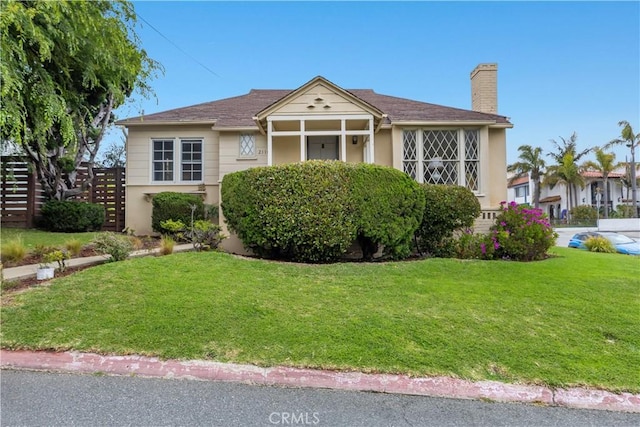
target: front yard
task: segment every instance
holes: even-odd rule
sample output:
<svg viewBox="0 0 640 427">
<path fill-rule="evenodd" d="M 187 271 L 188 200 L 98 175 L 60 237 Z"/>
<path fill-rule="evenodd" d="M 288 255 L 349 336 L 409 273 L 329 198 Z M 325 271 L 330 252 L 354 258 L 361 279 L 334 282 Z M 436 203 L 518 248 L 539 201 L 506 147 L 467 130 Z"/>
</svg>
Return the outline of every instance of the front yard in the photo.
<svg viewBox="0 0 640 427">
<path fill-rule="evenodd" d="M 554 247 L 555 257 L 541 262 L 527 263 L 441 259 L 391 263 L 342 263 L 326 265 L 301 265 L 240 258 L 221 253 L 186 253 L 163 257 L 149 257 L 99 266 L 54 281 L 50 286 L 2 297 L 2 348 L 73 350 L 113 354 L 138 354 L 181 359 L 208 359 L 269 366 L 276 365 L 424 375 L 448 375 L 475 380 L 484 379 L 554 386 L 583 385 L 617 391 L 640 392 L 640 259 L 612 254 L 599 254 Z"/>
</svg>

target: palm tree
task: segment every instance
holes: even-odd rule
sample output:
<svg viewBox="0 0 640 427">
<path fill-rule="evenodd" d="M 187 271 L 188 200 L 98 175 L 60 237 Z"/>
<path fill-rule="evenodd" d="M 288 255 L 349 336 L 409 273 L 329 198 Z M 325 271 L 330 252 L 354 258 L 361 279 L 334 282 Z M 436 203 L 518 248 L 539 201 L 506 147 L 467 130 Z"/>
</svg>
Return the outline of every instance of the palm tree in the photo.
<svg viewBox="0 0 640 427">
<path fill-rule="evenodd" d="M 560 137 L 561 143 L 555 140 L 549 140 L 555 145 L 557 152 L 547 154 L 556 161 L 557 165 L 561 165 L 565 160 L 565 155 L 570 154 L 573 160 L 573 167 L 577 170 L 577 163 L 580 159 L 591 151 L 591 149 L 585 149 L 579 152 L 577 150 L 577 135 L 575 132 L 567 139 Z M 575 205 L 577 205 L 577 198 L 578 192 L 577 192 L 574 184 L 568 184 L 570 187 L 569 192 L 574 198 Z"/>
<path fill-rule="evenodd" d="M 608 205 L 609 201 L 608 188 L 608 176 L 612 171 L 621 166 L 620 164 L 615 162 L 615 153 L 607 153 L 601 148 L 595 148 L 596 161 L 587 161 L 581 166 L 585 170 L 592 170 L 602 173 L 604 184 L 604 189 L 603 194 L 605 210 L 604 211 L 604 219 L 608 218 Z"/>
<path fill-rule="evenodd" d="M 533 148 L 529 145 L 522 145 L 517 149 L 520 153 L 518 157 L 519 161 L 509 165 L 508 166 L 506 171 L 516 173 L 509 181 L 510 185 L 517 179 L 524 176 L 529 175 L 534 184 L 533 195 L 533 203 L 535 208 L 539 208 L 539 203 L 541 188 L 541 179 L 544 173 L 545 166 L 545 162 L 542 156 L 542 149 L 538 147 Z"/>
<path fill-rule="evenodd" d="M 543 183 L 545 185 L 549 185 L 551 189 L 556 185 L 561 184 L 565 185 L 567 205 L 567 221 L 570 221 L 570 212 L 573 206 L 572 199 L 574 188 L 578 185 L 583 189 L 585 182 L 581 174 L 571 153 L 567 153 L 562 159 L 560 163 L 549 167 L 545 176 Z"/>
<path fill-rule="evenodd" d="M 636 172 L 635 155 L 635 148 L 640 146 L 640 133 L 635 134 L 629 122 L 625 121 L 621 121 L 617 124 L 622 127 L 621 133 L 621 137 L 614 139 L 605 146 L 607 149 L 613 145 L 624 144 L 631 149 L 631 163 L 630 167 L 631 177 L 630 177 L 632 193 L 633 218 L 638 218 L 638 208 Z"/>
</svg>

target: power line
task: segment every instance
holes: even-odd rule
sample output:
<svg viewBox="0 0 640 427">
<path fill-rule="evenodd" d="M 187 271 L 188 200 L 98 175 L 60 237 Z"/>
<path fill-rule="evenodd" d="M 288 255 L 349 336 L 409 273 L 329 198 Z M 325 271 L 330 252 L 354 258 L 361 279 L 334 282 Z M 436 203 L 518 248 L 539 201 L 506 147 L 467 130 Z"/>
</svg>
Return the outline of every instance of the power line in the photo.
<svg viewBox="0 0 640 427">
<path fill-rule="evenodd" d="M 205 65 L 187 52 L 171 40 L 161 32 L 145 19 L 136 11 L 137 18 L 139 18 L 163 38 L 185 55 L 202 67 L 204 69 L 216 77 L 221 78 L 218 74 Z"/>
</svg>

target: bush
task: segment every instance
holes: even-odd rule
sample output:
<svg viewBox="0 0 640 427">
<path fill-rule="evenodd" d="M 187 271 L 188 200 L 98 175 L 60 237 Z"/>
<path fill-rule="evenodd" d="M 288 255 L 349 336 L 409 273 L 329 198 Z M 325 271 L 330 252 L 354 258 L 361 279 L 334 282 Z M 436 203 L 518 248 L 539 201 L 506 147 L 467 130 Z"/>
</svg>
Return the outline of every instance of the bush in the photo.
<svg viewBox="0 0 640 427">
<path fill-rule="evenodd" d="M 423 203 L 418 185 L 402 172 L 381 166 L 330 161 L 311 161 L 301 163 L 255 168 L 226 175 L 222 184 L 222 209 L 230 229 L 236 232 L 247 248 L 262 256 L 310 262 L 322 262 L 334 260 L 341 256 L 358 237 L 364 249 L 363 254 L 370 257 L 380 245 L 384 245 L 386 252 L 395 257 L 407 255 L 412 236 L 422 216 Z"/>
<path fill-rule="evenodd" d="M 420 253 L 425 252 L 437 256 L 446 256 L 447 248 L 446 240 L 452 236 L 455 230 L 471 227 L 480 214 L 481 210 L 480 205 L 475 195 L 465 187 L 445 185 L 422 184 L 422 188 L 425 198 L 425 206 L 422 221 L 416 233 L 417 248 Z"/>
<path fill-rule="evenodd" d="M 596 223 L 598 213 L 596 209 L 589 205 L 580 205 L 575 207 L 570 210 L 571 224 L 577 224 L 592 225 Z"/>
<path fill-rule="evenodd" d="M 495 223 L 491 228 L 489 236 L 495 252 L 494 257 L 522 261 L 530 261 L 544 259 L 549 248 L 554 245 L 557 235 L 551 227 L 545 214 L 539 209 L 533 209 L 517 205 L 514 201 L 505 206 L 505 202 L 501 202 L 502 211 L 496 219 Z"/>
<path fill-rule="evenodd" d="M 419 184 L 404 173 L 392 168 L 369 164 L 360 164 L 353 168 L 351 189 L 357 223 L 357 238 L 362 250 L 364 259 L 371 259 L 380 246 L 384 246 L 384 253 L 394 258 L 404 258 L 411 254 L 412 242 L 415 231 L 421 223 L 424 209 L 424 198 Z"/>
<path fill-rule="evenodd" d="M 634 213 L 634 208 L 630 205 L 626 205 L 620 204 L 618 205 L 617 205 L 615 213 L 617 218 L 632 218 Z"/>
<path fill-rule="evenodd" d="M 168 255 L 173 253 L 174 248 L 175 244 L 175 240 L 170 236 L 169 235 L 165 235 L 161 237 L 160 253 L 163 255 Z"/>
<path fill-rule="evenodd" d="M 474 234 L 470 228 L 461 233 L 452 243 L 453 251 L 453 256 L 460 259 L 493 259 L 495 252 L 495 246 L 490 236 L 486 234 Z"/>
<path fill-rule="evenodd" d="M 612 253 L 616 253 L 616 249 L 614 245 L 606 238 L 602 236 L 592 236 L 587 239 L 584 243 L 585 247 L 591 252 Z"/>
<path fill-rule="evenodd" d="M 3 242 L 1 252 L 1 259 L 2 263 L 11 262 L 19 262 L 24 259 L 27 253 L 27 250 L 23 242 L 22 237 L 17 237 L 6 242 Z"/>
<path fill-rule="evenodd" d="M 93 242 L 95 245 L 97 251 L 101 253 L 111 255 L 111 261 L 120 261 L 125 260 L 133 249 L 133 246 L 130 240 L 125 236 L 120 236 L 113 233 L 105 232 L 97 235 Z"/>
<path fill-rule="evenodd" d="M 190 232 L 193 245 L 197 251 L 204 250 L 216 249 L 224 237 L 221 233 L 221 227 L 206 220 L 199 220 L 194 223 L 194 227 Z"/>
<path fill-rule="evenodd" d="M 163 231 L 161 223 L 167 220 L 180 221 L 184 224 L 190 226 L 193 221 L 204 219 L 204 203 L 199 195 L 173 192 L 163 192 L 157 194 L 153 197 L 152 220 L 152 229 L 157 232 L 162 233 Z"/>
<path fill-rule="evenodd" d="M 104 206 L 97 204 L 84 202 L 52 200 L 47 202 L 42 206 L 41 213 L 41 226 L 47 230 L 58 232 L 75 232 L 96 231 L 101 229 L 105 221 L 105 211 Z"/>
</svg>

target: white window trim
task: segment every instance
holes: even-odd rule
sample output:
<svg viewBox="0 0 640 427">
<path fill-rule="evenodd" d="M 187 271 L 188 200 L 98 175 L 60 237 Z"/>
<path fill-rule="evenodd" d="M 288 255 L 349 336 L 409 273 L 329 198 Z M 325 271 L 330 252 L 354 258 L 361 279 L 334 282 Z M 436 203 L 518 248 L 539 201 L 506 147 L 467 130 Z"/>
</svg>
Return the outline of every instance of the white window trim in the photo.
<svg viewBox="0 0 640 427">
<path fill-rule="evenodd" d="M 457 132 L 458 150 L 458 181 L 456 184 L 466 188 L 465 165 L 466 157 L 465 146 L 466 142 L 465 137 L 465 131 L 469 131 L 474 130 L 478 132 L 478 167 L 477 174 L 478 186 L 477 190 L 470 190 L 477 196 L 482 196 L 482 183 L 481 176 L 482 162 L 481 149 L 484 144 L 481 128 L 473 127 L 439 127 L 435 128 L 425 127 L 404 127 L 402 130 L 402 143 L 404 143 L 404 131 L 416 131 L 416 136 L 417 154 L 416 181 L 420 183 L 424 183 L 424 137 L 423 133 L 426 131 L 449 131 L 453 130 Z M 404 146 L 402 146 L 402 161 L 404 164 Z"/>
<path fill-rule="evenodd" d="M 163 185 L 184 184 L 205 183 L 205 141 L 204 137 L 159 137 L 151 137 L 149 141 L 150 157 L 149 181 L 151 185 Z M 154 179 L 154 141 L 158 140 L 169 140 L 173 141 L 173 180 L 159 181 Z M 197 180 L 189 181 L 182 180 L 182 141 L 201 141 L 201 156 L 202 174 L 201 179 Z"/>
</svg>

